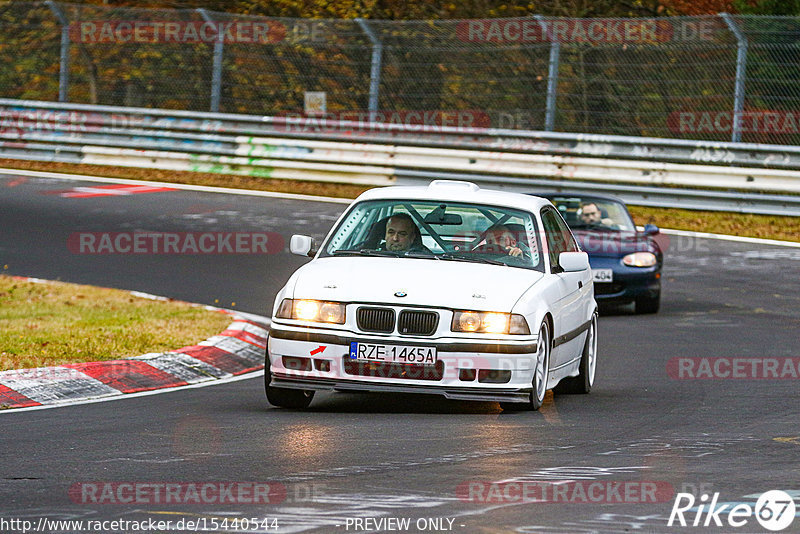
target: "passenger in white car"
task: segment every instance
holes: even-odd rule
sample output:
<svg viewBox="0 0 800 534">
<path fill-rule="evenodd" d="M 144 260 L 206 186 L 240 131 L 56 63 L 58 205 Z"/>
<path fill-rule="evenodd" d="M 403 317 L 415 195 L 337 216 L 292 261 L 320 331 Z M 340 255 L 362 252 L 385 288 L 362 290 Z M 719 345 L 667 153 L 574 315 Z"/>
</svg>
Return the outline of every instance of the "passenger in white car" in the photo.
<svg viewBox="0 0 800 534">
<path fill-rule="evenodd" d="M 485 236 L 488 247 L 498 249 L 506 252 L 509 256 L 520 257 L 523 255 L 522 249 L 517 246 L 517 241 L 508 227 L 501 224 L 497 224 L 488 229 Z"/>
</svg>

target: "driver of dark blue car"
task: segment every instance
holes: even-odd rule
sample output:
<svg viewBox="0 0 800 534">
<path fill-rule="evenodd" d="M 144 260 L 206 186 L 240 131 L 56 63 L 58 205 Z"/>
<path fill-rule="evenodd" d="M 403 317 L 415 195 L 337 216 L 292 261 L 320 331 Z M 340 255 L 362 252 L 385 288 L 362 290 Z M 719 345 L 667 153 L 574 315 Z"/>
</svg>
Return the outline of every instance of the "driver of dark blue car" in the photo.
<svg viewBox="0 0 800 534">
<path fill-rule="evenodd" d="M 609 217 L 603 218 L 602 213 L 599 207 L 594 202 L 588 202 L 581 205 L 580 215 L 582 223 L 588 225 L 595 225 L 614 226 L 613 222 Z"/>
</svg>

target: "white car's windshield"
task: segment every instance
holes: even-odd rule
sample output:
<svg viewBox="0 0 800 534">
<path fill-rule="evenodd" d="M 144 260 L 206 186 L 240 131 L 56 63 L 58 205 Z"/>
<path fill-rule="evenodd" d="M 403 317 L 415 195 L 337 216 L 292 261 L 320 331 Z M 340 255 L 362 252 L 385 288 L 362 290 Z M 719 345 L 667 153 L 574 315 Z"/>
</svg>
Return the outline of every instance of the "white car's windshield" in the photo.
<svg viewBox="0 0 800 534">
<path fill-rule="evenodd" d="M 372 200 L 358 203 L 351 208 L 323 247 L 322 256 L 338 256 L 353 255 L 425 258 L 433 260 L 460 261 L 506 265 L 544 271 L 536 221 L 530 213 L 509 208 L 476 204 L 440 201 L 416 200 Z"/>
</svg>

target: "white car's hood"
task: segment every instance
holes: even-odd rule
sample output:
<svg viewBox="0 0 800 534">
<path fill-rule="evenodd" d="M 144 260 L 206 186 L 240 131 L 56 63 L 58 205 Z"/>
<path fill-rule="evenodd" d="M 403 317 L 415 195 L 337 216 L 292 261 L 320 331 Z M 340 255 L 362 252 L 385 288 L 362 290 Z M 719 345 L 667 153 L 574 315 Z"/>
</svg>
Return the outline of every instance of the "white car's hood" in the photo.
<svg viewBox="0 0 800 534">
<path fill-rule="evenodd" d="M 426 259 L 396 258 L 340 257 L 317 259 L 300 268 L 295 274 L 294 298 L 302 298 L 351 302 L 382 303 L 401 305 L 419 305 L 463 309 L 509 312 L 522 294 L 544 275 L 540 272 L 527 269 L 472 263 Z"/>
</svg>

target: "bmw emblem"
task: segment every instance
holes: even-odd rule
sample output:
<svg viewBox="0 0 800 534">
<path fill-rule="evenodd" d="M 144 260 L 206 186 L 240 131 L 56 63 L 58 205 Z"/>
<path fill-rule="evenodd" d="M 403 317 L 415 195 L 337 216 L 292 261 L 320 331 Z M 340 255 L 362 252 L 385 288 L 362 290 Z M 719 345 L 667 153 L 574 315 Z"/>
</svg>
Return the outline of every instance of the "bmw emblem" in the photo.
<svg viewBox="0 0 800 534">
<path fill-rule="evenodd" d="M 400 298 L 407 296 L 407 293 L 403 291 L 398 291 L 394 293 L 394 296 L 398 297 L 402 297 Z"/>
</svg>

